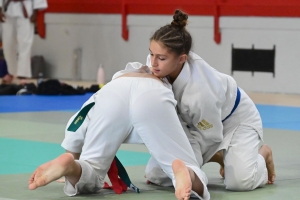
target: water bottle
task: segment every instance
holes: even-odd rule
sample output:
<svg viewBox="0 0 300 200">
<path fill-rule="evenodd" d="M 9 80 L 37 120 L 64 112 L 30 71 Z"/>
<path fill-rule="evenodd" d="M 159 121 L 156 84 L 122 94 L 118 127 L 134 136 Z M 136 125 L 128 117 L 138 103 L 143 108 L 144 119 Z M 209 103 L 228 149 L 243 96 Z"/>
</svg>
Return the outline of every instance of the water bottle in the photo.
<svg viewBox="0 0 300 200">
<path fill-rule="evenodd" d="M 99 86 L 99 88 L 102 88 L 104 86 L 105 82 L 104 70 L 102 64 L 100 64 L 98 69 L 97 78 L 97 83 Z"/>
<path fill-rule="evenodd" d="M 37 81 L 37 85 L 41 84 L 43 81 L 43 74 L 44 73 L 40 72 L 39 71 Z"/>
</svg>

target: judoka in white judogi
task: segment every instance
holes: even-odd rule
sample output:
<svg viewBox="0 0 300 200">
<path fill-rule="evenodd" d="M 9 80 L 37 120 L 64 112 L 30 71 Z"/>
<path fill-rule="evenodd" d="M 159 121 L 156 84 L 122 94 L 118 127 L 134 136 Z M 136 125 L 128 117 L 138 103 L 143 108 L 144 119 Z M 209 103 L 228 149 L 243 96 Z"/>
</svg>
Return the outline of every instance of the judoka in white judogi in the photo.
<svg viewBox="0 0 300 200">
<path fill-rule="evenodd" d="M 144 143 L 161 168 L 171 180 L 171 184 L 175 186 L 176 182 L 171 164 L 176 158 L 181 159 L 185 162 L 187 166 L 194 170 L 204 186 L 203 200 L 211 199 L 206 186 L 207 182 L 206 175 L 201 170 L 191 147 L 178 119 L 175 108 L 176 104 L 173 93 L 169 88 L 170 84 L 149 78 L 139 77 L 119 77 L 129 72 L 147 73 L 151 73 L 148 67 L 143 66 L 139 63 L 129 63 L 125 69 L 115 74 L 112 81 L 107 84 L 85 102 L 80 110 L 70 118 L 65 131 L 65 138 L 62 143 L 62 147 L 67 150 L 74 153 L 81 153 L 78 163 L 82 166 L 82 175 L 78 183 L 75 188 L 67 181 L 64 191 L 67 195 L 72 196 L 78 193 L 95 192 L 103 186 L 104 178 L 117 151 L 122 143 Z M 78 125 L 80 121 L 82 124 Z"/>
<path fill-rule="evenodd" d="M 5 59 L 7 63 L 9 73 L 15 76 L 25 78 L 29 78 L 32 76 L 31 67 L 31 51 L 34 38 L 34 25 L 31 21 L 31 17 L 35 14 L 36 10 L 46 9 L 48 5 L 46 0 L 0 0 L 1 13 L 5 16 L 2 23 L 2 34 L 3 50 Z"/>
<path fill-rule="evenodd" d="M 178 101 L 177 108 L 183 126 L 191 144 L 197 159 L 201 166 L 208 162 L 217 151 L 224 150 L 224 163 L 225 177 L 224 182 L 227 189 L 237 191 L 252 190 L 258 187 L 265 185 L 268 179 L 268 174 L 264 158 L 258 152 L 259 148 L 263 139 L 262 122 L 258 111 L 252 101 L 242 89 L 237 87 L 235 80 L 231 77 L 225 74 L 219 72 L 206 63 L 201 57 L 192 52 L 190 52 L 181 72 L 172 85 L 175 98 Z M 151 158 L 147 166 L 146 173 L 147 179 L 159 185 L 170 186 L 169 180 L 156 165 L 155 159 Z M 151 60 L 149 55 L 147 61 L 147 66 L 151 66 Z"/>
</svg>

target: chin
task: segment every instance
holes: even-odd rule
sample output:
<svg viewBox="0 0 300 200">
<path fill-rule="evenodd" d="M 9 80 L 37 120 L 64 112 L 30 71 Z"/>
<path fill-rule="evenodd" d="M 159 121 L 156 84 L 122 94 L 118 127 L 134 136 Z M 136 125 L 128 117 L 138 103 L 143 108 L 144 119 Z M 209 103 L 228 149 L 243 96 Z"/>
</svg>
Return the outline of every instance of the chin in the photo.
<svg viewBox="0 0 300 200">
<path fill-rule="evenodd" d="M 153 75 L 159 78 L 163 78 L 165 76 L 161 76 L 160 74 L 157 74 L 153 73 Z"/>
<path fill-rule="evenodd" d="M 164 78 L 165 76 L 160 73 L 156 73 L 152 71 L 151 71 L 153 75 L 159 78 Z"/>
</svg>

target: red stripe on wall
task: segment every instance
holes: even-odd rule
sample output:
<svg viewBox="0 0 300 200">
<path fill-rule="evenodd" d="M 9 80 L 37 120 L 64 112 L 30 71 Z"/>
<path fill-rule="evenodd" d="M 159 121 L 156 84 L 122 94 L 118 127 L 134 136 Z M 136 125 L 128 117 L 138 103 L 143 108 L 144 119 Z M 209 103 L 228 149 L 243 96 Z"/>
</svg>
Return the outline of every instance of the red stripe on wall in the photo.
<svg viewBox="0 0 300 200">
<path fill-rule="evenodd" d="M 128 14 L 135 14 L 160 15 L 165 14 L 172 15 L 176 9 L 181 9 L 190 15 L 209 16 L 214 16 L 215 36 L 215 41 L 220 44 L 219 25 L 219 16 L 249 16 L 272 17 L 300 17 L 300 0 L 150 0 L 83 0 L 48 0 L 48 4 L 49 6 L 46 12 L 51 13 L 78 13 L 93 14 L 97 13 L 108 14 L 122 14 L 122 36 L 126 41 L 128 38 L 127 22 L 126 18 Z M 39 20 L 39 30 L 45 28 L 44 23 Z"/>
</svg>

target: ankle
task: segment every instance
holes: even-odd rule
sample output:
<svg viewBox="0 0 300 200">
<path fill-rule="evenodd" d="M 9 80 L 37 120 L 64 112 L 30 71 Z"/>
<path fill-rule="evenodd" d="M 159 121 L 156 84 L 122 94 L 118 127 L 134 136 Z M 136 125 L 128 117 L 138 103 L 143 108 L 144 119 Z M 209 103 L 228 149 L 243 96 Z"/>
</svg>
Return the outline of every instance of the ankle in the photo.
<svg viewBox="0 0 300 200">
<path fill-rule="evenodd" d="M 266 144 L 265 144 L 261 146 L 259 150 L 259 154 L 261 154 L 264 158 L 266 161 L 268 158 L 272 153 L 271 148 Z"/>
<path fill-rule="evenodd" d="M 187 167 L 189 172 L 192 183 L 192 190 L 198 194 L 199 196 L 203 197 L 204 187 L 202 182 L 197 175 L 191 168 Z"/>
<path fill-rule="evenodd" d="M 216 152 L 214 155 L 208 162 L 215 162 L 219 164 L 220 164 L 221 167 L 224 167 L 223 154 L 223 150 L 219 150 L 221 151 Z"/>
<path fill-rule="evenodd" d="M 65 179 L 67 179 L 73 186 L 74 188 L 75 186 L 78 182 L 80 178 L 82 173 L 82 169 L 80 165 L 80 164 L 75 161 L 73 161 L 73 163 L 72 161 L 68 170 L 65 175 Z"/>
</svg>

